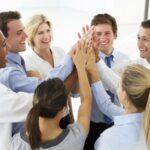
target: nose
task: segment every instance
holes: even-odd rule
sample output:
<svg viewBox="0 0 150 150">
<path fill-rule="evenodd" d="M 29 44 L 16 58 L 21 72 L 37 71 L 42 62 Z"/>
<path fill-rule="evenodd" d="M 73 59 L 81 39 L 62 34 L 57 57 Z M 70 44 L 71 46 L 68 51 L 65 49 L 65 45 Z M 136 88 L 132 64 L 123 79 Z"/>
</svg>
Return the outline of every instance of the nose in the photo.
<svg viewBox="0 0 150 150">
<path fill-rule="evenodd" d="M 46 32 L 45 32 L 43 36 L 45 39 L 51 38 L 50 37 L 50 33 Z"/>
<path fill-rule="evenodd" d="M 24 30 L 24 38 L 26 39 L 28 36 L 26 32 Z"/>
</svg>

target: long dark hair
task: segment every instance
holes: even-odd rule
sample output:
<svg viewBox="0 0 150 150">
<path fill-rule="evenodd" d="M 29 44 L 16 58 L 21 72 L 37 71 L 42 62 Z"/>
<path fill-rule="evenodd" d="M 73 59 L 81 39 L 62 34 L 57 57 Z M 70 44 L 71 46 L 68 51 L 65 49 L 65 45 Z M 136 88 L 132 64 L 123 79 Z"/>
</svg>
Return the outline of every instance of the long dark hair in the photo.
<svg viewBox="0 0 150 150">
<path fill-rule="evenodd" d="M 57 78 L 53 78 L 43 82 L 37 87 L 34 93 L 33 102 L 33 107 L 30 111 L 27 117 L 26 124 L 26 131 L 28 136 L 28 140 L 30 145 L 33 150 L 39 148 L 41 143 L 41 134 L 39 126 L 39 117 L 48 118 L 54 118 L 57 114 L 67 103 L 67 92 L 65 88 L 64 84 L 61 80 Z"/>
</svg>

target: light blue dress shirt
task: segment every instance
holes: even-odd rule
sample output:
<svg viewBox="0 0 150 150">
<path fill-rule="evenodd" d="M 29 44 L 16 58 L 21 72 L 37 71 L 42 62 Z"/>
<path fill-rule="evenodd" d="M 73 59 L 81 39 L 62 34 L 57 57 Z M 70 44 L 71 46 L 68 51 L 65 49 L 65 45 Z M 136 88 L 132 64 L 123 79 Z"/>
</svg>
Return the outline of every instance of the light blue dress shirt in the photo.
<svg viewBox="0 0 150 150">
<path fill-rule="evenodd" d="M 94 100 L 96 103 L 98 107 L 101 111 L 103 113 L 109 117 L 109 118 L 113 119 L 113 116 L 116 116 L 124 114 L 125 110 L 120 106 L 117 105 L 112 102 L 110 97 L 106 92 L 103 86 L 101 81 L 100 81 L 93 83 L 91 87 Z"/>
<path fill-rule="evenodd" d="M 104 131 L 98 139 L 95 144 L 95 150 L 147 150 L 147 148 L 144 135 L 143 124 L 143 113 L 135 113 L 133 114 L 129 114 L 125 115 L 117 116 L 114 117 L 114 126 Z"/>
<path fill-rule="evenodd" d="M 5 85 L 11 89 L 16 92 L 21 91 L 27 92 L 30 93 L 34 92 L 34 91 L 38 84 L 39 84 L 45 80 L 39 80 L 38 78 L 34 77 L 27 77 L 27 75 L 21 63 L 21 56 L 17 53 L 8 53 L 7 58 L 8 64 L 7 62 L 7 67 L 5 68 L 0 69 L 0 74 L 1 74 L 0 78 L 0 82 Z M 57 77 L 64 81 L 72 71 L 73 67 L 73 63 L 71 57 L 68 55 L 66 55 L 63 61 L 59 66 L 55 68 L 51 71 L 49 73 L 46 79 L 51 78 Z"/>
<path fill-rule="evenodd" d="M 98 105 L 97 100 L 96 102 L 96 98 L 98 101 L 99 97 L 98 100 L 96 94 L 93 98 L 92 112 L 91 117 L 91 121 L 98 123 L 106 123 L 105 121 L 105 117 L 102 111 Z M 114 66 L 119 64 L 120 63 L 125 59 L 126 60 L 130 58 L 126 55 L 122 53 L 117 51 L 113 51 L 112 56 L 113 54 L 113 60 L 111 66 L 114 67 Z M 114 104 L 118 105 L 119 106 L 120 106 L 120 102 L 119 104 L 117 97 L 115 95 Z M 106 59 L 105 58 L 106 55 L 103 53 L 101 53 L 99 54 L 102 59 Z M 99 86 L 97 89 L 98 92 L 100 92 Z M 107 90 L 105 86 L 104 85 L 105 90 Z M 106 115 L 110 117 L 110 115 L 107 115 L 106 113 Z M 113 106 L 116 107 L 115 105 Z"/>
</svg>

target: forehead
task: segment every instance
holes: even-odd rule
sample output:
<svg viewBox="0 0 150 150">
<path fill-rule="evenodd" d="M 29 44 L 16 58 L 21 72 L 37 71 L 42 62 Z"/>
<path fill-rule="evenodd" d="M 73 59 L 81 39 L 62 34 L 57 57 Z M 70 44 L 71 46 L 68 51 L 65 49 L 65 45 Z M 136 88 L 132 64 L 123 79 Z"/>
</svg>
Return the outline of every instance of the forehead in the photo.
<svg viewBox="0 0 150 150">
<path fill-rule="evenodd" d="M 45 22 L 45 23 L 40 24 L 38 28 L 38 30 L 47 29 L 47 28 L 50 29 L 50 25 L 49 27 L 48 23 Z"/>
<path fill-rule="evenodd" d="M 150 37 L 150 28 L 146 28 L 140 27 L 138 34 L 139 36 Z"/>
<path fill-rule="evenodd" d="M 10 31 L 14 31 L 23 30 L 24 28 L 24 26 L 22 22 L 20 21 L 22 20 L 17 19 L 19 20 L 12 20 L 9 22 L 8 22 L 7 26 L 9 30 Z"/>
<path fill-rule="evenodd" d="M 114 32 L 112 30 L 112 26 L 109 24 L 99 24 L 95 26 L 95 31 L 98 32 L 107 32 L 105 31 Z"/>
</svg>

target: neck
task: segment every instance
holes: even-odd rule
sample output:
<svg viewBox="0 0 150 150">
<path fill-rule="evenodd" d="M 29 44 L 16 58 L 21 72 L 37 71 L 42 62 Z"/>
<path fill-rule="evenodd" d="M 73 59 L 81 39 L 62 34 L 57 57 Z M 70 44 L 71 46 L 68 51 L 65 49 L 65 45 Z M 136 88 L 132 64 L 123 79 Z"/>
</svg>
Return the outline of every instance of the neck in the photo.
<svg viewBox="0 0 150 150">
<path fill-rule="evenodd" d="M 40 117 L 39 120 L 39 127 L 41 132 L 42 138 L 42 142 L 46 142 L 50 140 L 55 139 L 62 131 L 62 130 L 59 125 L 60 119 L 56 118 L 51 119 L 47 119 Z"/>
<path fill-rule="evenodd" d="M 107 51 L 103 50 L 105 51 L 102 51 L 105 55 L 110 56 L 112 54 L 113 50 L 111 47 L 111 49 Z"/>
<path fill-rule="evenodd" d="M 51 53 L 51 52 L 50 48 L 46 49 L 39 49 L 35 47 L 33 47 L 34 52 L 38 54 L 40 57 L 44 57 L 45 56 L 49 53 Z"/>
<path fill-rule="evenodd" d="M 33 49 L 37 55 L 46 61 L 53 67 L 54 67 L 54 64 L 52 52 L 50 48 L 42 50 L 35 48 L 33 48 Z"/>
<path fill-rule="evenodd" d="M 132 104 L 130 104 L 125 106 L 125 110 L 126 114 L 137 113 L 141 112 Z"/>
</svg>

